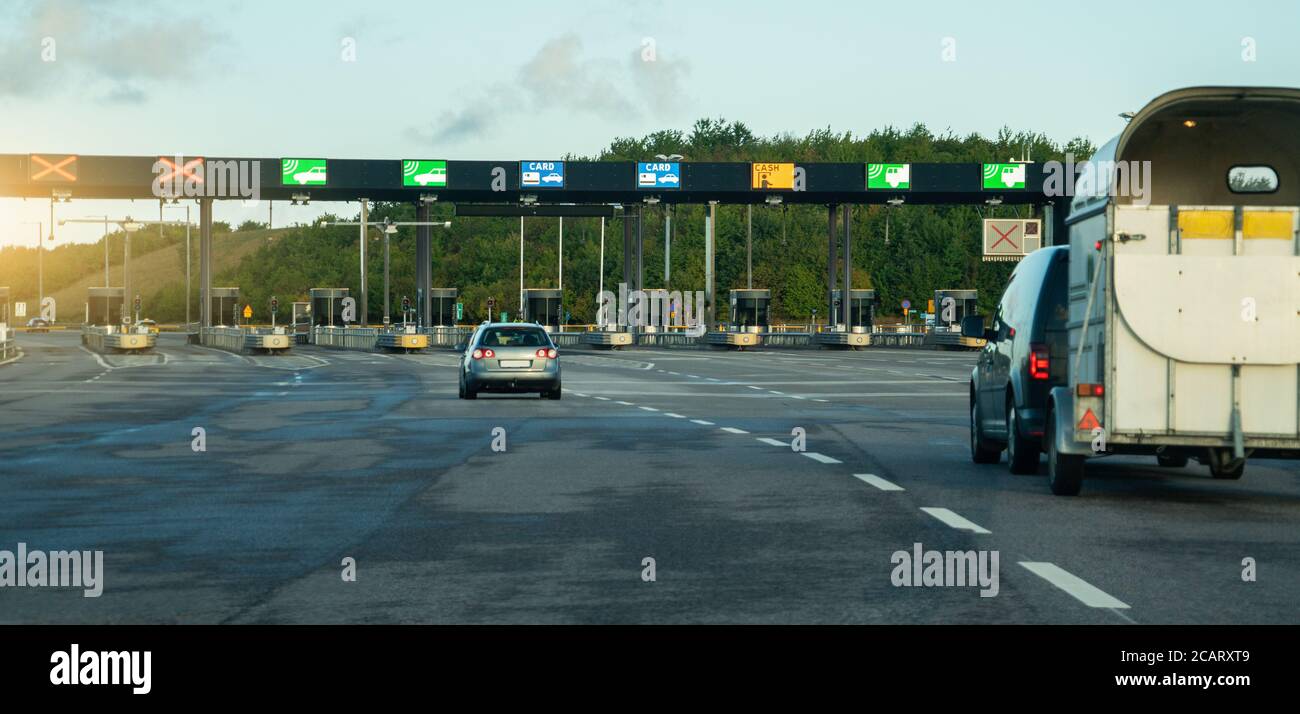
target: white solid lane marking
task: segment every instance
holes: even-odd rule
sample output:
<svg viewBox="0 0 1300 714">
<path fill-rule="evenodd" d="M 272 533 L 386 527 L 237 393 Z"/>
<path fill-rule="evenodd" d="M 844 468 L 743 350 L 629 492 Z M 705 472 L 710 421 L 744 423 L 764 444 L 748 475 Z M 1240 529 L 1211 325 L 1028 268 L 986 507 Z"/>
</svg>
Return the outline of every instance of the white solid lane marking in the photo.
<svg viewBox="0 0 1300 714">
<path fill-rule="evenodd" d="M 854 474 L 855 477 L 870 485 L 871 485 L 882 491 L 904 491 L 905 489 L 893 483 L 873 474 Z"/>
<path fill-rule="evenodd" d="M 676 418 L 686 418 L 685 416 L 680 414 L 669 412 L 664 412 L 665 416 Z"/>
<path fill-rule="evenodd" d="M 652 412 L 657 412 L 660 411 L 656 408 L 644 406 L 640 406 L 639 409 L 640 409 Z"/>
<path fill-rule="evenodd" d="M 695 419 L 691 419 L 690 421 L 697 424 L 701 425 L 710 426 L 714 425 L 714 423 L 705 420 Z"/>
<path fill-rule="evenodd" d="M 1121 601 L 1050 562 L 1019 562 L 1021 566 L 1057 587 L 1089 607 L 1120 609 L 1130 609 L 1129 605 Z"/>
<path fill-rule="evenodd" d="M 828 464 L 836 464 L 843 463 L 839 460 L 816 452 L 802 452 L 804 456 L 805 456 L 821 463 Z"/>
<path fill-rule="evenodd" d="M 784 442 L 775 439 L 766 437 L 760 437 L 755 440 L 774 446 L 783 447 L 787 447 L 790 445 Z"/>
<path fill-rule="evenodd" d="M 750 433 L 744 430 L 732 427 L 721 427 L 721 430 L 729 433 L 736 434 L 747 434 Z"/>
<path fill-rule="evenodd" d="M 949 509 L 932 507 L 922 507 L 921 510 L 953 528 L 960 530 L 967 530 L 977 534 L 990 534 L 991 532 L 957 514 Z"/>
<path fill-rule="evenodd" d="M 88 354 L 92 356 L 100 366 L 106 370 L 111 370 L 115 368 L 110 365 L 98 354 L 90 350 L 83 345 L 79 347 Z"/>
</svg>

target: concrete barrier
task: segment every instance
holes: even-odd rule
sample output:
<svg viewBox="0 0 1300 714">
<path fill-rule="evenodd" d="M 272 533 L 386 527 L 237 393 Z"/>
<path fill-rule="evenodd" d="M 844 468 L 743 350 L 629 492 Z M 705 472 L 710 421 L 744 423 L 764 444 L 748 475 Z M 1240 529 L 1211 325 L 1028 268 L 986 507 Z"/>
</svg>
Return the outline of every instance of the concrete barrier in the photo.
<svg viewBox="0 0 1300 714">
<path fill-rule="evenodd" d="M 157 335 L 147 331 L 125 331 L 121 328 L 116 326 L 92 326 L 88 325 L 82 327 L 81 334 L 82 343 L 89 349 L 99 352 L 147 352 L 156 346 Z"/>
<path fill-rule="evenodd" d="M 294 343 L 293 338 L 287 330 L 267 328 L 246 329 L 238 327 L 211 327 L 200 330 L 200 343 L 206 346 L 240 354 L 259 351 L 274 352 L 288 352 Z"/>
</svg>

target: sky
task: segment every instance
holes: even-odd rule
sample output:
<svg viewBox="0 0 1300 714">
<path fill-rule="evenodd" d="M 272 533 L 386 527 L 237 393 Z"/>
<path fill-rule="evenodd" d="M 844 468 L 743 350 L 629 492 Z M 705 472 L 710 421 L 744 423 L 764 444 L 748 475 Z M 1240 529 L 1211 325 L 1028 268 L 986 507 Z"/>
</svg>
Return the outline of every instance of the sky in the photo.
<svg viewBox="0 0 1300 714">
<path fill-rule="evenodd" d="M 1300 1 L 1093 2 L 1089 3 L 831 0 L 775 1 L 764 0 L 495 0 L 491 2 L 232 0 L 210 3 L 5 0 L 0 20 L 0 152 L 152 155 L 317 156 L 340 158 L 525 159 L 596 153 L 614 138 L 673 128 L 687 130 L 701 116 L 743 121 L 759 135 L 829 128 L 857 133 L 923 123 L 933 130 L 994 135 L 1001 127 L 1042 132 L 1059 142 L 1081 135 L 1100 145 L 1122 129 L 1119 112 L 1134 111 L 1163 91 L 1194 84 L 1300 86 Z M 35 244 L 38 228 L 25 222 L 48 221 L 49 202 L 0 198 L 0 244 Z M 56 208 L 56 219 L 100 215 L 158 218 L 156 202 L 73 200 Z M 322 212 L 355 215 L 357 205 L 315 203 L 307 207 L 274 206 L 274 224 L 310 221 Z M 217 202 L 216 221 L 268 220 L 266 207 Z M 99 227 L 70 224 L 56 229 L 55 242 L 98 240 Z M 168 207 L 167 219 L 182 219 L 184 210 Z"/>
</svg>

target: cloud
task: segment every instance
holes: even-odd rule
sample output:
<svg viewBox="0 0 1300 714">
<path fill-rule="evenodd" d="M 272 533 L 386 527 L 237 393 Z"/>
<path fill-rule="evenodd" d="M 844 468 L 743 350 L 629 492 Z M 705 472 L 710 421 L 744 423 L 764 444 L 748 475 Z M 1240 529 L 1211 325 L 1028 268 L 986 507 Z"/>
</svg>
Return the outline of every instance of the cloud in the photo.
<svg viewBox="0 0 1300 714">
<path fill-rule="evenodd" d="M 658 55 L 647 62 L 639 44 L 625 63 L 617 59 L 584 57 L 581 37 L 568 33 L 544 43 L 533 56 L 519 68 L 511 80 L 487 87 L 445 112 L 430 126 L 408 128 L 407 137 L 431 144 L 450 144 L 487 135 L 501 121 L 522 111 L 560 110 L 610 120 L 622 119 L 632 115 L 651 116 L 669 114 L 683 103 L 683 80 L 690 70 L 683 61 L 668 61 Z"/>
<path fill-rule="evenodd" d="M 139 17 L 139 7 L 133 4 L 81 3 L 64 0 L 30 2 L 7 11 L 9 31 L 0 35 L 0 96 L 31 97 L 62 91 L 79 91 L 112 103 L 144 101 L 146 94 L 144 85 L 155 85 L 192 78 L 223 38 L 202 20 L 172 15 L 170 9 L 161 17 Z"/>
</svg>

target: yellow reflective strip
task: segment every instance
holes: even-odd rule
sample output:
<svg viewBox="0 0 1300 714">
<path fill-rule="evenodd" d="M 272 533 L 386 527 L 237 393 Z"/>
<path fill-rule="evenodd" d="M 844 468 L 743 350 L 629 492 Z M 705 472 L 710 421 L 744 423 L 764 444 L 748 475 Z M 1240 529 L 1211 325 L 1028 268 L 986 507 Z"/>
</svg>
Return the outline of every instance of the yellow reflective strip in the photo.
<svg viewBox="0 0 1300 714">
<path fill-rule="evenodd" d="M 1246 211 L 1243 216 L 1243 237 L 1247 239 L 1282 239 L 1289 240 L 1294 237 L 1294 211 Z"/>
<path fill-rule="evenodd" d="M 1181 239 L 1232 239 L 1234 235 L 1234 227 L 1233 212 L 1229 211 L 1180 211 L 1178 215 L 1178 222 Z"/>
</svg>

